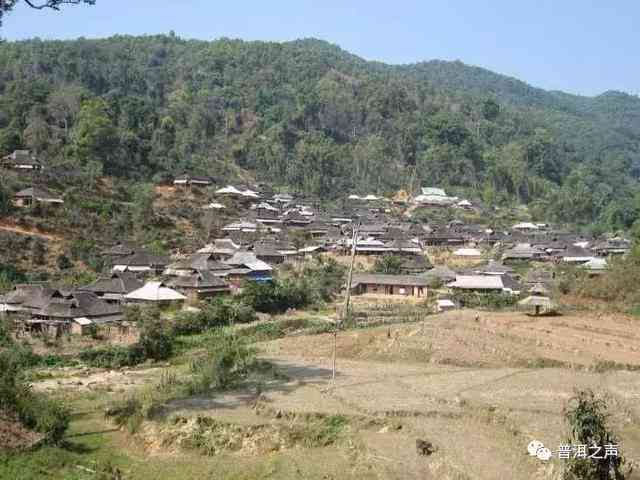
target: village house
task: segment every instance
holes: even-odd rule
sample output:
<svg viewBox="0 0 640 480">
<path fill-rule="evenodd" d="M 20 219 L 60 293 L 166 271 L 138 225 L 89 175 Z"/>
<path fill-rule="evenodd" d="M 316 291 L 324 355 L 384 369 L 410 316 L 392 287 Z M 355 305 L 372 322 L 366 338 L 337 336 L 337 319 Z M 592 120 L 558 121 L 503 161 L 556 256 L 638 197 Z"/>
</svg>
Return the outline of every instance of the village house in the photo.
<svg viewBox="0 0 640 480">
<path fill-rule="evenodd" d="M 155 281 L 150 281 L 140 288 L 131 292 L 125 296 L 127 303 L 140 304 L 152 304 L 165 307 L 183 304 L 186 299 L 186 296 L 175 290 L 166 286 L 163 282 Z"/>
<path fill-rule="evenodd" d="M 479 249 L 475 248 L 461 248 L 453 251 L 453 256 L 470 260 L 478 260 L 482 258 L 482 253 Z"/>
<path fill-rule="evenodd" d="M 471 291 L 480 293 L 501 292 L 505 289 L 501 276 L 471 275 L 458 275 L 454 282 L 447 284 L 447 286 L 453 290 Z"/>
<path fill-rule="evenodd" d="M 230 287 L 228 283 L 221 278 L 208 271 L 197 271 L 188 275 L 183 275 L 170 277 L 166 277 L 164 281 L 167 287 L 170 287 L 183 294 L 192 301 L 200 300 L 230 293 Z"/>
<path fill-rule="evenodd" d="M 222 195 L 234 197 L 239 198 L 244 198 L 251 199 L 260 198 L 259 193 L 248 188 L 243 190 L 237 188 L 229 185 L 215 191 L 216 195 Z"/>
<path fill-rule="evenodd" d="M 459 233 L 446 229 L 433 232 L 426 235 L 423 240 L 426 246 L 452 247 L 456 246 L 463 245 L 466 241 L 463 235 Z"/>
<path fill-rule="evenodd" d="M 576 264 L 580 264 L 588 262 L 594 258 L 594 254 L 584 248 L 574 245 L 572 245 L 559 255 L 562 261 L 562 262 Z"/>
<path fill-rule="evenodd" d="M 433 267 L 426 256 L 420 255 L 411 255 L 402 258 L 402 262 L 400 266 L 400 273 L 406 275 L 416 275 L 424 273 Z"/>
<path fill-rule="evenodd" d="M 256 221 L 262 224 L 277 224 L 279 225 L 283 223 L 278 210 L 274 208 L 269 208 L 259 207 L 256 211 Z"/>
<path fill-rule="evenodd" d="M 0 299 L 0 311 L 17 315 L 20 320 L 19 327 L 31 333 L 46 333 L 58 335 L 64 333 L 81 333 L 90 325 L 104 325 L 121 321 L 123 317 L 121 306 L 104 301 L 92 292 L 84 291 L 69 291 L 53 288 L 43 284 L 15 285 L 13 290 Z"/>
<path fill-rule="evenodd" d="M 244 280 L 258 281 L 260 282 L 271 281 L 273 268 L 267 263 L 258 259 L 252 252 L 237 252 L 231 257 L 223 261 L 232 268 L 227 272 L 225 276 L 234 287 L 239 287 Z"/>
<path fill-rule="evenodd" d="M 396 255 L 416 255 L 422 253 L 422 248 L 419 243 L 414 242 L 410 240 L 400 239 L 396 239 L 387 245 L 390 252 Z"/>
<path fill-rule="evenodd" d="M 546 252 L 533 247 L 528 243 L 520 243 L 503 253 L 502 258 L 503 263 L 526 262 L 528 261 L 541 260 L 546 256 Z"/>
<path fill-rule="evenodd" d="M 78 290 L 90 292 L 96 295 L 108 303 L 122 303 L 126 295 L 131 292 L 142 287 L 143 283 L 131 272 L 115 272 L 108 276 L 99 278 L 90 284 L 79 288 Z"/>
<path fill-rule="evenodd" d="M 593 258 L 579 266 L 585 269 L 588 273 L 589 276 L 595 276 L 600 275 L 606 272 L 608 266 L 606 258 Z"/>
<path fill-rule="evenodd" d="M 42 164 L 37 160 L 36 156 L 32 154 L 27 150 L 16 150 L 11 154 L 0 158 L 0 167 L 21 172 L 28 172 L 39 171 L 43 169 Z"/>
<path fill-rule="evenodd" d="M 188 174 L 183 174 L 183 175 L 176 177 L 173 182 L 173 185 L 177 187 L 182 187 L 191 188 L 192 186 L 201 187 L 206 187 L 212 185 L 212 182 L 211 178 L 204 176 L 195 176 Z"/>
<path fill-rule="evenodd" d="M 166 267 L 169 263 L 168 257 L 152 254 L 143 250 L 139 250 L 129 255 L 118 257 L 113 260 L 112 272 L 132 272 L 140 274 L 160 274 Z"/>
<path fill-rule="evenodd" d="M 19 208 L 32 206 L 36 203 L 51 205 L 60 205 L 64 203 L 64 200 L 58 196 L 41 187 L 31 187 L 17 192 L 14 196 L 14 205 Z"/>
<path fill-rule="evenodd" d="M 416 204 L 424 206 L 443 207 L 451 206 L 458 201 L 458 197 L 449 197 L 443 189 L 430 187 L 423 187 L 421 190 L 421 194 L 415 197 L 412 201 Z"/>
<path fill-rule="evenodd" d="M 514 272 L 513 268 L 510 267 L 494 260 L 491 260 L 485 265 L 474 268 L 474 274 L 487 275 L 502 275 L 515 273 Z"/>
<path fill-rule="evenodd" d="M 354 274 L 352 278 L 351 289 L 354 294 L 402 295 L 401 296 L 423 297 L 427 295 L 428 281 L 420 276 L 406 275 L 374 274 Z"/>
<path fill-rule="evenodd" d="M 236 243 L 230 238 L 226 238 L 222 239 L 215 239 L 213 244 L 208 244 L 197 253 L 210 254 L 212 259 L 221 260 L 226 259 L 231 257 L 241 249 L 241 245 Z"/>
<path fill-rule="evenodd" d="M 225 276 L 228 271 L 231 267 L 221 262 L 217 256 L 213 253 L 196 253 L 176 261 L 168 265 L 163 272 L 163 276 L 169 276 L 186 277 L 200 271 L 208 272 L 218 277 Z"/>
<path fill-rule="evenodd" d="M 592 250 L 599 256 L 623 255 L 629 252 L 631 248 L 631 243 L 628 239 L 615 238 L 611 238 L 597 243 L 593 246 Z"/>
<path fill-rule="evenodd" d="M 257 231 L 258 225 L 255 223 L 247 221 L 237 221 L 239 222 L 234 222 L 224 226 L 221 231 L 230 232 L 236 232 L 253 233 Z"/>
<path fill-rule="evenodd" d="M 294 210 L 286 213 L 283 217 L 283 221 L 285 225 L 292 227 L 305 227 L 311 224 L 312 220 L 309 215 L 304 215 L 298 210 Z"/>
</svg>

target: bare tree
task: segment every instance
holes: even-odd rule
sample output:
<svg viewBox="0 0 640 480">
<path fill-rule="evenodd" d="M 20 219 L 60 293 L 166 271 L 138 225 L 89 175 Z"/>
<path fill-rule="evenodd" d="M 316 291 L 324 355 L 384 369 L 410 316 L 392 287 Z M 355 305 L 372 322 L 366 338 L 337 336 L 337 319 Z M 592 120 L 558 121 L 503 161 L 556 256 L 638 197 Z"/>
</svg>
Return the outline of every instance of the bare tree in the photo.
<svg viewBox="0 0 640 480">
<path fill-rule="evenodd" d="M 24 0 L 29 7 L 39 10 L 47 9 L 60 10 L 61 6 L 68 5 L 87 4 L 92 5 L 96 4 L 96 0 L 48 0 L 44 1 Z M 4 14 L 12 10 L 18 2 L 20 0 L 0 0 L 0 26 Z"/>
</svg>

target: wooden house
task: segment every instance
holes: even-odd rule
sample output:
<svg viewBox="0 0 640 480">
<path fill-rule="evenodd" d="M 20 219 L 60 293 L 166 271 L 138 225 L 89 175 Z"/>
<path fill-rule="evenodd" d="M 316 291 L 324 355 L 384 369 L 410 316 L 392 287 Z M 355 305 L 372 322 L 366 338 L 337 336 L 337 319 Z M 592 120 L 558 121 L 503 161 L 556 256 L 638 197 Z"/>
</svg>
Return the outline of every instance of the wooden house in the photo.
<svg viewBox="0 0 640 480">
<path fill-rule="evenodd" d="M 355 274 L 352 279 L 351 288 L 354 294 L 403 295 L 404 296 L 423 297 L 427 295 L 427 291 L 428 281 L 420 276 L 406 275 L 372 274 Z"/>
<path fill-rule="evenodd" d="M 51 205 L 60 205 L 64 203 L 63 199 L 44 188 L 38 187 L 31 187 L 17 192 L 14 196 L 14 205 L 19 208 L 32 206 L 36 203 Z"/>
<path fill-rule="evenodd" d="M 17 150 L 10 154 L 1 158 L 0 159 L 0 166 L 7 169 L 22 172 L 31 172 L 43 170 L 42 164 L 37 160 L 36 156 L 32 154 L 27 150 Z"/>
</svg>

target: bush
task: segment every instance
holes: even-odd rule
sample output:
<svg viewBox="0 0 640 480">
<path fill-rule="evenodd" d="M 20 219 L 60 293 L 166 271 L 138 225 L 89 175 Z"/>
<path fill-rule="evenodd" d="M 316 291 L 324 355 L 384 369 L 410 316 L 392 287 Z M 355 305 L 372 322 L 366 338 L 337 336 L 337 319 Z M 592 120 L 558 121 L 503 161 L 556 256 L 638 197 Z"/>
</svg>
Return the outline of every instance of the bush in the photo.
<svg viewBox="0 0 640 480">
<path fill-rule="evenodd" d="M 141 354 L 145 359 L 164 360 L 170 357 L 173 352 L 173 344 L 174 336 L 169 326 L 165 325 L 163 321 L 159 318 L 146 318 L 139 327 L 140 334 L 137 346 L 141 350 Z"/>
<path fill-rule="evenodd" d="M 485 308 L 494 310 L 512 307 L 516 304 L 519 299 L 518 296 L 505 293 L 486 293 L 480 294 L 472 292 L 458 292 L 460 291 L 454 293 L 453 298 L 454 301 L 464 308 Z"/>
<path fill-rule="evenodd" d="M 372 270 L 374 273 L 389 274 L 400 274 L 402 270 L 402 266 L 403 260 L 401 257 L 393 255 L 385 255 L 376 260 Z"/>
<path fill-rule="evenodd" d="M 45 442 L 56 443 L 60 441 L 69 424 L 69 412 L 61 403 L 52 400 L 43 394 L 33 392 L 23 373 L 26 365 L 25 360 L 32 361 L 35 356 L 31 355 L 25 355 L 25 347 L 18 348 L 14 345 L 7 345 L 7 338 L 3 336 L 4 347 L 0 355 L 0 411 L 9 416 L 14 416 L 27 428 L 43 434 Z"/>
<path fill-rule="evenodd" d="M 101 348 L 87 349 L 80 352 L 79 357 L 82 362 L 89 366 L 97 368 L 118 368 L 134 366 L 144 361 L 145 359 L 142 349 L 136 344 L 128 347 L 117 346 L 113 346 Z"/>
<path fill-rule="evenodd" d="M 235 299 L 217 298 L 208 303 L 207 302 L 199 312 L 184 312 L 176 315 L 173 324 L 173 333 L 177 335 L 187 335 L 201 333 L 214 327 L 227 326 L 240 323 L 249 323 L 256 319 L 255 312 L 252 307 L 241 301 Z"/>
<path fill-rule="evenodd" d="M 307 305 L 310 300 L 310 292 L 302 282 L 296 282 L 290 279 L 274 280 L 268 283 L 249 282 L 243 289 L 242 297 L 243 301 L 257 311 L 265 313 L 281 313 L 291 308 L 299 308 Z"/>
<path fill-rule="evenodd" d="M 323 303 L 331 300 L 334 294 L 339 291 L 344 281 L 344 267 L 340 265 L 334 260 L 317 259 L 312 262 L 306 264 L 300 269 L 292 271 L 286 278 L 274 280 L 268 283 L 261 283 L 251 282 L 246 285 L 242 294 L 243 301 L 257 311 L 265 313 L 281 313 L 291 308 L 300 308 Z"/>
<path fill-rule="evenodd" d="M 586 390 L 577 392 L 576 396 L 571 400 L 570 405 L 565 411 L 565 416 L 570 428 L 570 438 L 565 444 L 570 445 L 582 445 L 593 446 L 618 445 L 618 438 L 608 429 L 607 422 L 608 417 L 606 403 L 603 398 L 599 398 L 592 391 Z M 563 480 L 623 480 L 626 475 L 624 468 L 625 461 L 621 454 L 604 458 L 571 458 L 567 461 L 563 475 Z M 605 457 L 604 452 L 598 452 L 600 456 Z M 594 452 L 587 451 L 587 455 Z"/>
<path fill-rule="evenodd" d="M 222 329 L 212 333 L 208 345 L 206 357 L 193 363 L 191 367 L 193 375 L 191 390 L 192 394 L 205 392 L 211 389 L 225 389 L 234 385 L 242 378 L 248 374 L 251 368 L 255 363 L 255 349 L 249 346 L 247 339 L 227 329 Z"/>
</svg>

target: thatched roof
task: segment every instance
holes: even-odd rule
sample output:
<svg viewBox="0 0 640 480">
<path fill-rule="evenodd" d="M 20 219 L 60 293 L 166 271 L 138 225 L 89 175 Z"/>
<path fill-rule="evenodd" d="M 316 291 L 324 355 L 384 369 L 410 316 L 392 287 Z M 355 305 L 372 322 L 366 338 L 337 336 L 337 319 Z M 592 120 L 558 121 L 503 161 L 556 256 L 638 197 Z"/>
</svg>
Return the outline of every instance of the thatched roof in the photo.
<svg viewBox="0 0 640 480">
<path fill-rule="evenodd" d="M 518 305 L 525 306 L 538 306 L 546 308 L 553 308 L 554 305 L 550 298 L 544 296 L 532 295 L 518 302 Z"/>
</svg>

